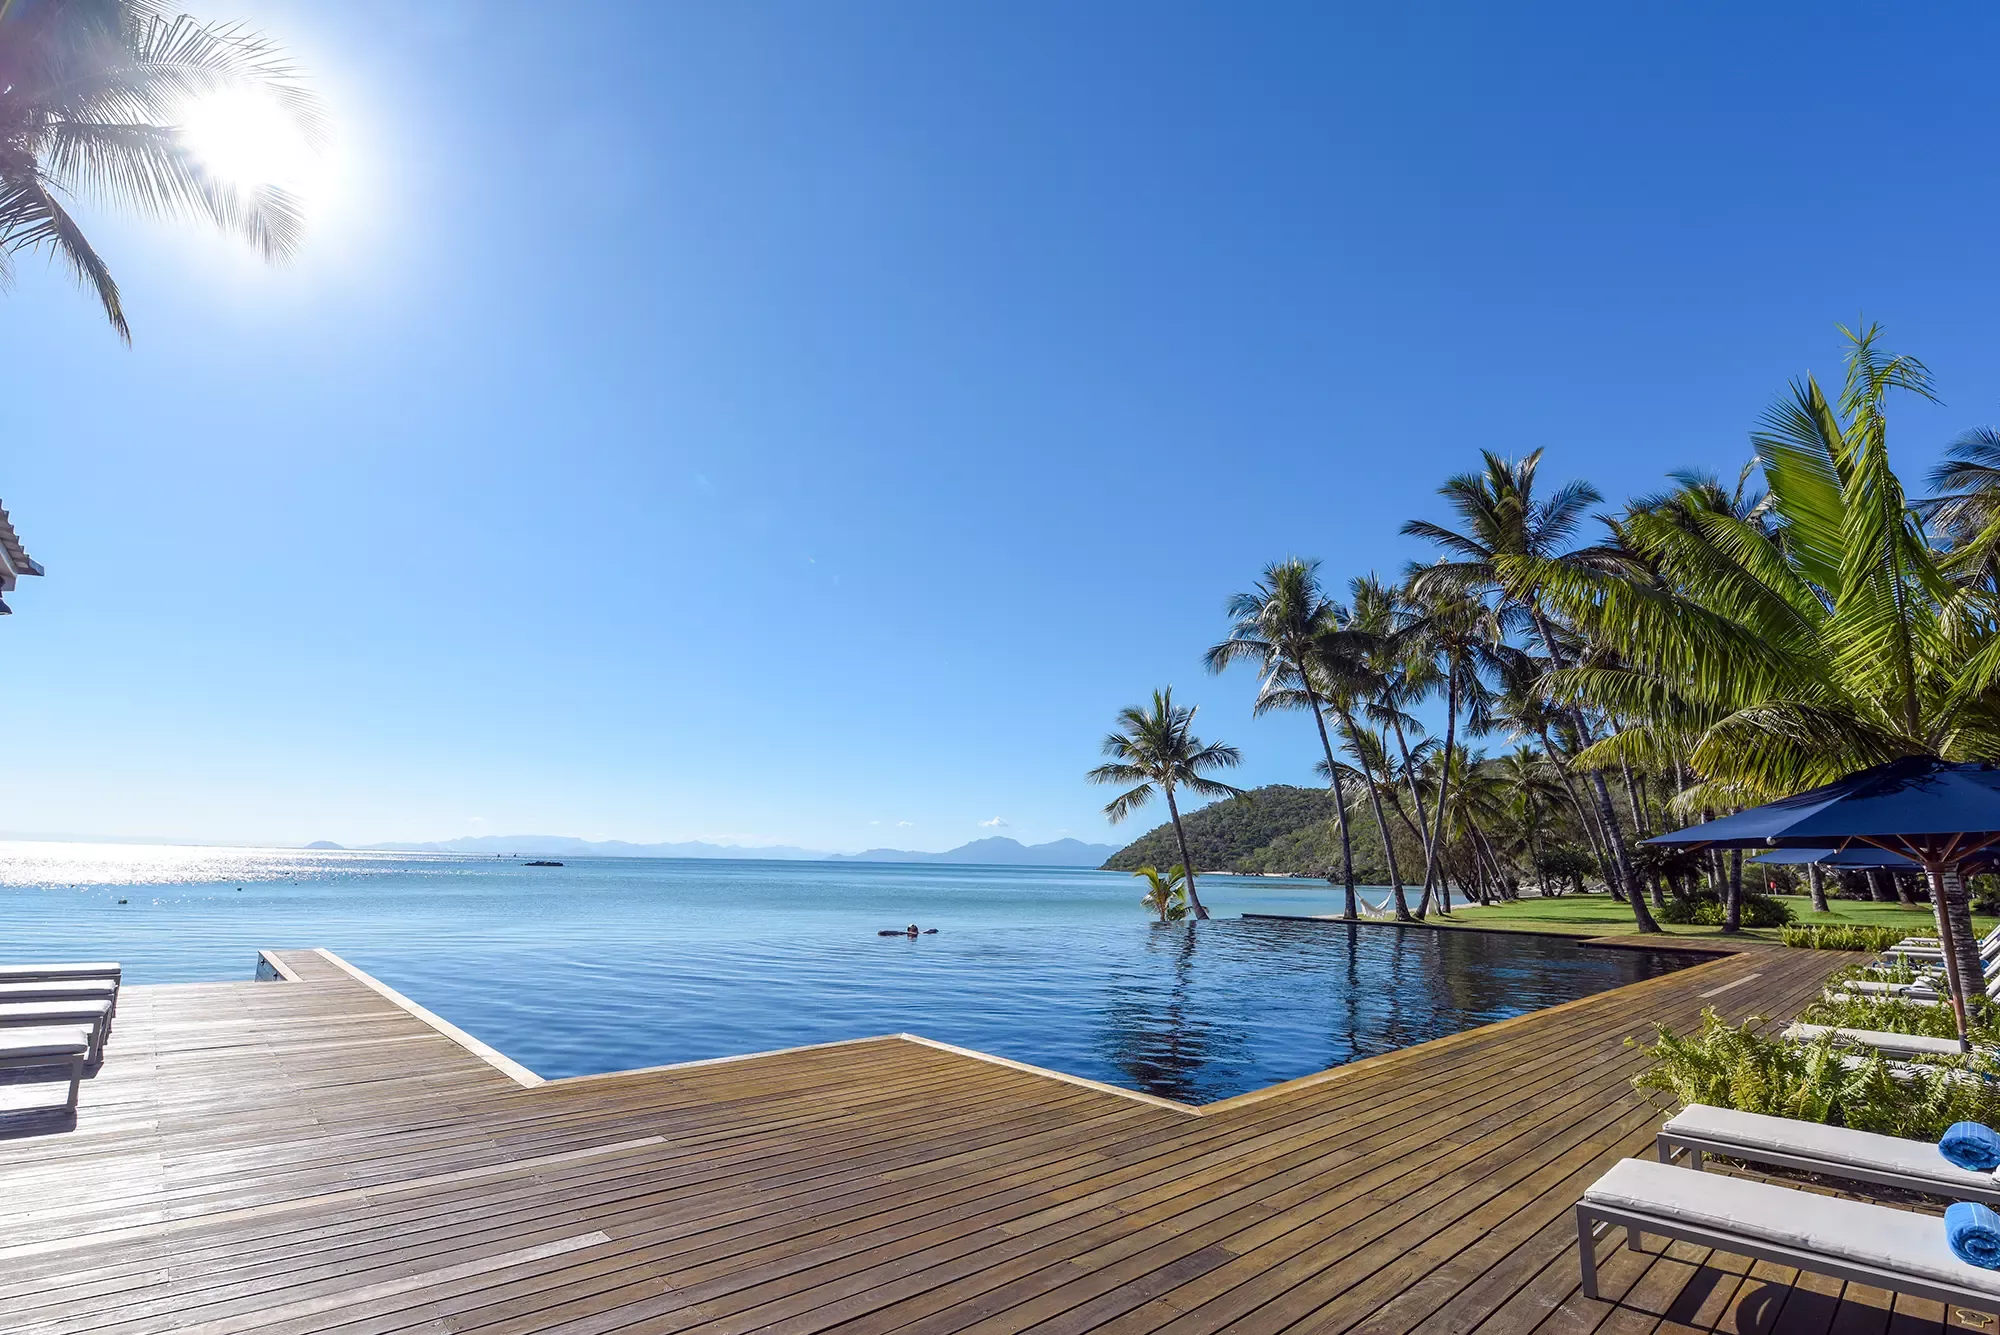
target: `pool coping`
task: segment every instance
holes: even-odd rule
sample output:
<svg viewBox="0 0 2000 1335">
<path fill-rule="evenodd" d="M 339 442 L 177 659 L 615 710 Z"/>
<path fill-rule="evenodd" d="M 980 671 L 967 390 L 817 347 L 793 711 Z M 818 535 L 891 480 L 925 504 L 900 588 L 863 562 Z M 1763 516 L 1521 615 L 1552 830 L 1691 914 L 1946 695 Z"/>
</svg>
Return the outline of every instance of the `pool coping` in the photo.
<svg viewBox="0 0 2000 1335">
<path fill-rule="evenodd" d="M 1245 913 L 1242 918 L 1269 921 L 1290 921 L 1383 928 L 1412 929 L 1560 940 L 1600 948 L 1649 950 L 1714 956 L 1739 954 L 1784 947 L 1753 938 L 1726 940 L 1709 937 L 1686 938 L 1663 933 L 1657 938 L 1647 935 L 1592 936 L 1530 928 L 1507 928 L 1453 922 L 1403 921 L 1362 918 L 1349 919 L 1341 915 L 1310 915 Z"/>
<path fill-rule="evenodd" d="M 1705 970 L 1719 968 L 1750 952 L 1688 952 L 1708 955 L 1700 962 L 1660 975 L 1363 1058 L 1205 1104 L 1192 1104 L 904 1032 L 874 1035 L 643 1067 L 551 1078 L 541 1076 L 325 948 L 312 949 L 317 956 L 487 1064 L 525 1090 L 648 1075 L 669 1076 L 674 1073 L 805 1052 L 885 1042 L 907 1042 L 1184 1115 L 1200 1117 L 1248 1106 L 1342 1078 L 1351 1073 L 1435 1044 L 1449 1044 L 1597 1000 L 1608 995 L 1644 989 Z M 286 982 L 310 982 L 284 963 L 276 950 L 261 950 L 258 957 Z M 1494 929 L 1458 929 L 1521 935 Z"/>
</svg>

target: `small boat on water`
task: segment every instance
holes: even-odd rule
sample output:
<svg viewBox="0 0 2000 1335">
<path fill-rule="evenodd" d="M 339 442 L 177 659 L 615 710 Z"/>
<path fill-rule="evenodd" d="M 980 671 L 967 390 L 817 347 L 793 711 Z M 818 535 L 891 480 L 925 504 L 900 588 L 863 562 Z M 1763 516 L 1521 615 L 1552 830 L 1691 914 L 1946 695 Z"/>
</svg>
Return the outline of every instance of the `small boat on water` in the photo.
<svg viewBox="0 0 2000 1335">
<path fill-rule="evenodd" d="M 563 867 L 565 864 L 559 861 L 535 860 L 524 863 L 523 865 L 531 867 Z"/>
</svg>

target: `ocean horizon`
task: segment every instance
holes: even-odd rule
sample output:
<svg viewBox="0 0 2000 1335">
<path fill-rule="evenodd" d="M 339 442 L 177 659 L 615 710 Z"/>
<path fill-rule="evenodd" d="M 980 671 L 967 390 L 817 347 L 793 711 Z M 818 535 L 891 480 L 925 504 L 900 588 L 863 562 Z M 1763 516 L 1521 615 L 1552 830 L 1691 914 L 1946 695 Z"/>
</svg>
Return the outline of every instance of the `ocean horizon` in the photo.
<svg viewBox="0 0 2000 1335">
<path fill-rule="evenodd" d="M 1591 949 L 1530 936 L 1243 918 L 1239 915 L 1337 913 L 1342 894 L 1324 881 L 1210 875 L 1199 882 L 1213 921 L 1169 926 L 1154 923 L 1130 874 L 1082 869 L 744 859 L 592 858 L 544 868 L 510 857 L 8 841 L 0 844 L 0 910 L 7 956 L 25 960 L 118 959 L 132 985 L 249 979 L 259 949 L 325 947 L 543 1076 L 581 1075 L 902 1031 L 1190 1102 L 1223 1097 L 1643 978 L 1687 961 L 1661 952 Z M 915 923 L 932 936 L 880 935 Z"/>
</svg>

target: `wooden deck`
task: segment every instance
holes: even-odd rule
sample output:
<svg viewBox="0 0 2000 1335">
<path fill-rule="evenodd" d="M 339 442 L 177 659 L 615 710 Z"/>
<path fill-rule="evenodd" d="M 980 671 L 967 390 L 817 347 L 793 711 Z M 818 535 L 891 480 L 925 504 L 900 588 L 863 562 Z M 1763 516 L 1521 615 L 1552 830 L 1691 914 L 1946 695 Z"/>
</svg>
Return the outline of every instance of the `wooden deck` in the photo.
<svg viewBox="0 0 2000 1335">
<path fill-rule="evenodd" d="M 1686 1247 L 1662 1258 L 1603 1247 L 1606 1302 L 1581 1300 L 1569 1208 L 1587 1183 L 1618 1157 L 1646 1152 L 1660 1115 L 1629 1089 L 1640 1060 L 1623 1042 L 1656 1019 L 1686 1027 L 1708 1003 L 1731 1015 L 1789 1016 L 1842 957 L 1771 949 L 1747 953 L 1197 1110 L 1133 1098 L 896 1036 L 680 1068 L 524 1084 L 312 951 L 280 954 L 297 981 L 127 988 L 106 1068 L 87 1084 L 74 1128 L 15 1112 L 0 1117 L 0 1331 L 111 1335 L 189 1332 L 471 1333 L 863 1332 L 1400 1332 L 1574 1335 L 1721 1330 L 1853 1335 L 1940 1328 L 1939 1306 Z"/>
</svg>

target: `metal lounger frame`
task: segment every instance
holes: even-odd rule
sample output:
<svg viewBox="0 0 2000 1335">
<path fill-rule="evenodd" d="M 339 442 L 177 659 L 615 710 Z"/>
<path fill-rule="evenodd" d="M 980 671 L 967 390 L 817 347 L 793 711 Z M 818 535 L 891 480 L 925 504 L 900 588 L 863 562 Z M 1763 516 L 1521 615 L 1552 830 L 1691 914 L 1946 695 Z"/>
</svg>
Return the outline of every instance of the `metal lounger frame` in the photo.
<svg viewBox="0 0 2000 1335">
<path fill-rule="evenodd" d="M 69 1055 L 51 1054 L 31 1057 L 12 1057 L 0 1056 L 0 1069 L 9 1070 L 41 1069 L 66 1066 L 69 1070 L 70 1080 L 68 1095 L 65 1109 L 73 1113 L 78 1107 L 81 1081 L 85 1073 L 86 1054 L 73 1054 Z"/>
<path fill-rule="evenodd" d="M 1595 1242 L 1601 1228 L 1625 1227 L 1627 1247 L 1639 1252 L 1642 1233 L 1709 1246 L 1718 1250 L 1958 1306 L 1985 1313 L 2000 1311 L 2000 1295 L 1860 1263 L 1837 1259 L 1722 1229 L 1581 1201 L 1575 1207 L 1584 1297 L 1599 1299 Z"/>
<path fill-rule="evenodd" d="M 1721 1140 L 1661 1130 L 1656 1141 L 1659 1162 L 1668 1165 L 1685 1158 L 1685 1167 L 1701 1172 L 1704 1152 L 1843 1178 L 1886 1185 L 1942 1197 L 1975 1200 L 1990 1206 L 2000 1206 L 2000 1185 L 1981 1187 L 1947 1184 L 1888 1171 L 1840 1163 L 1758 1147 L 1746 1147 Z"/>
</svg>

